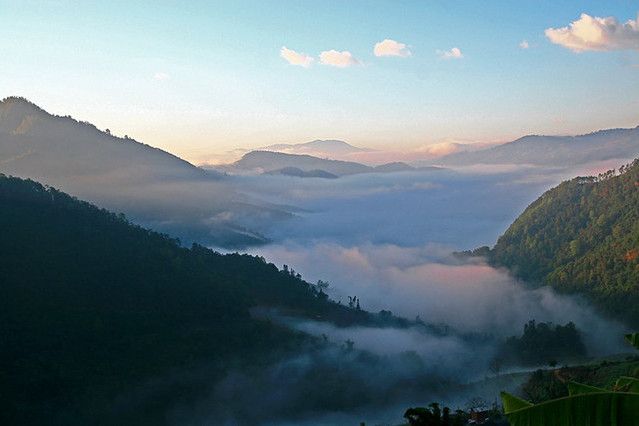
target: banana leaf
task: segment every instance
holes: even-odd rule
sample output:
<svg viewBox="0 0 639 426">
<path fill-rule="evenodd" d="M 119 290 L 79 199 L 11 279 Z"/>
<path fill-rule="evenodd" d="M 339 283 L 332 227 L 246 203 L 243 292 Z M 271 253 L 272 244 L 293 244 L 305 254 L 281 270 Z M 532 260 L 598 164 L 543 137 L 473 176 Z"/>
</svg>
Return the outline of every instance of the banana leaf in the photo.
<svg viewBox="0 0 639 426">
<path fill-rule="evenodd" d="M 533 406 L 533 404 L 508 393 L 502 391 L 500 394 L 504 408 L 504 410 L 506 413 Z"/>
<path fill-rule="evenodd" d="M 626 334 L 625 337 L 628 342 L 636 348 L 639 349 L 639 333 L 633 333 L 631 334 Z"/>
<path fill-rule="evenodd" d="M 639 379 L 631 377 L 623 376 L 618 378 L 616 382 L 614 387 L 616 391 L 628 392 L 633 393 L 639 393 Z"/>
<path fill-rule="evenodd" d="M 616 392 L 600 392 L 596 393 L 583 393 L 549 401 L 538 404 L 517 409 L 513 411 L 506 409 L 505 414 L 512 426 L 639 426 L 639 394 Z M 508 400 L 509 408 L 513 408 L 510 397 L 518 399 L 509 395 Z M 505 400 L 504 407 L 508 406 Z"/>
<path fill-rule="evenodd" d="M 588 393 L 596 393 L 609 392 L 605 389 L 591 386 L 571 381 L 567 383 L 569 395 L 576 395 Z"/>
</svg>

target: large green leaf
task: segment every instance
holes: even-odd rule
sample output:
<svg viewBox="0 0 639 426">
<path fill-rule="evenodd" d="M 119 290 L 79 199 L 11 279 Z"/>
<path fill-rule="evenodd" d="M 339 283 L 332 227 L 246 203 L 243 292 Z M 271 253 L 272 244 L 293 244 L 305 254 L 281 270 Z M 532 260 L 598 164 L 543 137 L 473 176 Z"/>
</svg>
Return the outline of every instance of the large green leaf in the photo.
<svg viewBox="0 0 639 426">
<path fill-rule="evenodd" d="M 518 410 L 523 408 L 532 407 L 533 404 L 508 393 L 502 391 L 500 394 L 504 408 L 504 411 L 507 413 Z"/>
<path fill-rule="evenodd" d="M 576 395 L 588 393 L 598 393 L 607 392 L 607 390 L 600 388 L 587 385 L 575 382 L 568 382 L 568 387 L 569 395 Z"/>
<path fill-rule="evenodd" d="M 639 379 L 631 377 L 623 376 L 618 378 L 615 384 L 615 390 L 618 391 L 634 393 L 639 393 Z"/>
<path fill-rule="evenodd" d="M 625 337 L 628 342 L 636 348 L 639 349 L 639 333 L 636 332 L 631 334 L 626 334 Z"/>
<path fill-rule="evenodd" d="M 584 393 L 545 402 L 535 405 L 521 408 L 513 411 L 506 410 L 506 416 L 512 426 L 639 426 L 639 394 L 615 392 L 601 392 L 597 393 Z M 508 404 L 504 400 L 504 407 Z"/>
</svg>

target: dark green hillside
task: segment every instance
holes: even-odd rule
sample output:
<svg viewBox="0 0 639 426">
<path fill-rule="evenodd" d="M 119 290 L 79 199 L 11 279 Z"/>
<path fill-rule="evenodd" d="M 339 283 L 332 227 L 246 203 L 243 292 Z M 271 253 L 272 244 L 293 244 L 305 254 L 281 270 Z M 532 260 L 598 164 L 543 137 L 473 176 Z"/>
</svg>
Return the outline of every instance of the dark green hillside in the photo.
<svg viewBox="0 0 639 426">
<path fill-rule="evenodd" d="M 596 177 L 579 177 L 563 183 L 544 194 L 527 208 L 498 241 L 489 256 L 493 263 L 507 267 L 522 279 L 551 285 L 562 291 L 584 294 L 607 312 L 619 318 L 631 321 L 635 325 L 639 324 L 639 222 L 639 160 L 635 160 L 631 165 L 621 168 L 618 174 L 611 171 Z"/>
<path fill-rule="evenodd" d="M 97 417 L 110 413 L 103 421 L 108 424 L 139 423 L 138 417 L 154 425 L 162 422 L 153 418 L 153 404 L 161 406 L 164 398 L 181 399 L 197 391 L 193 383 L 172 389 L 168 395 L 151 392 L 136 401 L 111 405 L 120 391 L 133 389 L 149 378 L 164 377 L 172 371 L 187 372 L 209 385 L 228 366 L 256 362 L 298 346 L 302 336 L 250 316 L 249 309 L 254 306 L 278 306 L 310 317 L 328 316 L 338 322 L 366 320 L 369 314 L 329 302 L 326 295 L 289 271 L 282 271 L 258 257 L 234 254 L 224 256 L 199 246 L 187 249 L 171 238 L 130 224 L 124 218 L 34 182 L 0 176 L 0 424 L 95 424 Z"/>
</svg>

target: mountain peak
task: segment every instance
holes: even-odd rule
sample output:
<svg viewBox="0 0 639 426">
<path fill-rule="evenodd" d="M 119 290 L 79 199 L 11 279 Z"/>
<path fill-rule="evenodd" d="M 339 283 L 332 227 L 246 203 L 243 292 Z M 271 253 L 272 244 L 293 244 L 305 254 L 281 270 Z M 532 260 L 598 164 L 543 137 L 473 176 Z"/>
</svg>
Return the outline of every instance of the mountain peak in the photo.
<svg viewBox="0 0 639 426">
<path fill-rule="evenodd" d="M 366 151 L 366 149 L 359 148 L 352 145 L 344 141 L 332 139 L 323 140 L 317 139 L 312 141 L 300 144 L 297 145 L 311 148 L 322 149 L 337 149 L 351 151 L 355 152 L 360 151 Z"/>
<path fill-rule="evenodd" d="M 0 132 L 12 132 L 17 130 L 22 124 L 26 125 L 36 117 L 42 117 L 49 116 L 49 114 L 35 104 L 23 97 L 11 96 L 0 101 Z"/>
<path fill-rule="evenodd" d="M 5 111 L 9 109 L 17 109 L 18 111 L 27 113 L 28 112 L 47 113 L 45 111 L 34 103 L 23 97 L 15 96 L 10 96 L 5 98 L 0 101 L 0 112 Z"/>
<path fill-rule="evenodd" d="M 44 112 L 41 108 L 34 103 L 24 97 L 16 96 L 8 96 L 0 101 L 0 107 L 6 108 L 7 107 L 14 107 L 19 106 L 32 108 L 32 109 Z"/>
</svg>

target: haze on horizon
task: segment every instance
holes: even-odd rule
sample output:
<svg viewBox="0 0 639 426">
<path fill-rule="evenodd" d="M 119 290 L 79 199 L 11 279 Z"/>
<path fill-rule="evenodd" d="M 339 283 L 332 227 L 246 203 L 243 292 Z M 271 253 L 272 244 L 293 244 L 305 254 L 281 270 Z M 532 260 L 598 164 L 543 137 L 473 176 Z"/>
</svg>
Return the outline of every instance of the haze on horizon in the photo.
<svg viewBox="0 0 639 426">
<path fill-rule="evenodd" d="M 516 7 L 506 7 L 500 2 L 463 2 L 453 9 L 442 2 L 352 2 L 347 9 L 340 2 L 294 5 L 283 2 L 192 2 L 178 5 L 170 2 L 85 2 L 62 0 L 42 3 L 0 0 L 0 98 L 12 95 L 24 96 L 51 112 L 75 117 L 161 148 L 196 163 L 215 162 L 237 148 L 254 148 L 277 143 L 299 143 L 317 139 L 342 139 L 354 145 L 396 152 L 417 152 L 430 144 L 444 141 L 483 142 L 508 141 L 526 134 L 577 134 L 605 128 L 637 126 L 639 105 L 639 34 L 637 6 L 624 1 L 596 2 L 522 2 Z"/>
</svg>

